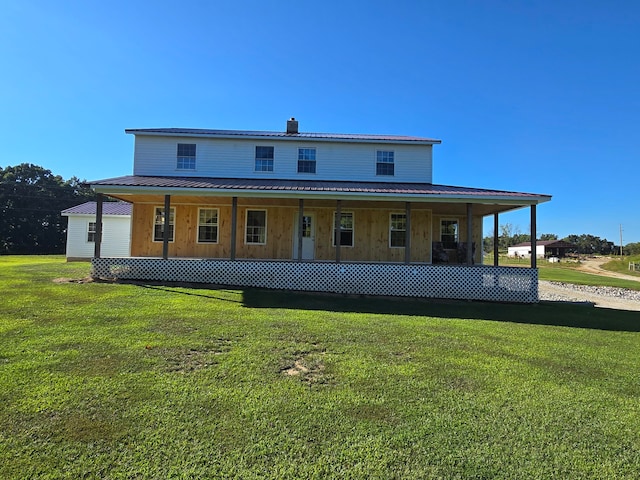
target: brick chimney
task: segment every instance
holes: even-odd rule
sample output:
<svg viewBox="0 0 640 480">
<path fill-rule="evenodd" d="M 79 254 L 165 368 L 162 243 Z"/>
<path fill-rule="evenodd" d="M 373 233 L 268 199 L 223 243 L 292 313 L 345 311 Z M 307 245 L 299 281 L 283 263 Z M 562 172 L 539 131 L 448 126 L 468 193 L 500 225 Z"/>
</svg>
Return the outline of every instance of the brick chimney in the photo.
<svg viewBox="0 0 640 480">
<path fill-rule="evenodd" d="M 297 134 L 299 133 L 298 128 L 298 121 L 293 117 L 291 117 L 287 122 L 287 126 L 286 133 L 289 134 Z"/>
</svg>

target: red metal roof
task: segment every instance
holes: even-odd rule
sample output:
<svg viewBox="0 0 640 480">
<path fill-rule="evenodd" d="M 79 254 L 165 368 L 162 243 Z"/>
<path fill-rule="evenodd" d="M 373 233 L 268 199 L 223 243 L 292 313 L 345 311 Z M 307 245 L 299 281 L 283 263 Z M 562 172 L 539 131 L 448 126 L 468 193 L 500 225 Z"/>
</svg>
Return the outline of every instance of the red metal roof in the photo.
<svg viewBox="0 0 640 480">
<path fill-rule="evenodd" d="M 345 181 L 320 181 L 306 180 L 217 178 L 203 177 L 136 176 L 124 176 L 90 182 L 93 187 L 135 187 L 167 189 L 200 189 L 221 190 L 291 192 L 324 192 L 364 194 L 406 195 L 458 198 L 464 196 L 478 198 L 509 198 L 532 201 L 534 203 L 550 200 L 550 196 L 537 194 L 434 184 L 424 183 L 365 182 Z"/>
<path fill-rule="evenodd" d="M 413 136 L 361 134 L 315 133 L 307 132 L 294 133 L 290 134 L 285 132 L 265 131 L 228 130 L 206 129 L 177 128 L 151 128 L 147 129 L 126 129 L 125 132 L 136 135 L 200 136 L 209 137 L 273 137 L 285 139 L 314 139 L 348 141 L 361 141 L 365 142 L 370 141 L 411 143 L 440 144 L 442 140 Z"/>
<path fill-rule="evenodd" d="M 125 202 L 103 202 L 103 215 L 131 215 L 132 209 L 132 204 Z M 74 214 L 79 215 L 85 214 L 88 215 L 96 215 L 96 202 L 87 202 L 82 204 L 66 209 L 61 212 L 64 215 Z"/>
</svg>

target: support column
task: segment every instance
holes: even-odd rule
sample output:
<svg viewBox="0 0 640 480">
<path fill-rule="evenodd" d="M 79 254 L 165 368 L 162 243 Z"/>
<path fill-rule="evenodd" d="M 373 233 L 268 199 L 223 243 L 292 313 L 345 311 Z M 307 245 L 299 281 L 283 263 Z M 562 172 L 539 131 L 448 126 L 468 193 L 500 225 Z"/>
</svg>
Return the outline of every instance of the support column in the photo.
<svg viewBox="0 0 640 480">
<path fill-rule="evenodd" d="M 236 251 L 237 229 L 237 211 L 238 197 L 232 197 L 231 227 L 231 233 L 230 238 L 231 236 L 230 255 L 230 260 L 234 261 L 236 258 Z"/>
<path fill-rule="evenodd" d="M 531 228 L 530 226 L 531 234 L 531 268 L 537 268 L 537 239 L 536 241 L 537 234 L 536 221 L 537 223 L 536 212 L 536 206 L 534 203 L 531 207 Z"/>
<path fill-rule="evenodd" d="M 297 234 L 298 236 L 297 240 L 298 244 L 297 255 L 297 260 L 302 261 L 303 236 L 303 230 L 304 208 L 304 200 L 299 198 L 299 203 L 298 226 L 298 230 Z"/>
<path fill-rule="evenodd" d="M 170 195 L 165 195 L 164 200 L 164 207 L 163 230 L 163 259 L 167 260 L 168 258 L 169 239 L 170 221 Z"/>
<path fill-rule="evenodd" d="M 336 213 L 335 224 L 334 229 L 335 227 L 335 237 L 336 259 L 336 263 L 340 263 L 341 259 L 340 260 L 341 250 L 341 200 L 337 200 Z"/>
<path fill-rule="evenodd" d="M 406 201 L 405 208 L 406 222 L 405 229 L 406 227 L 405 246 L 405 264 L 409 264 L 411 261 L 411 203 Z"/>
<path fill-rule="evenodd" d="M 103 207 L 104 195 L 100 193 L 97 194 L 96 209 L 95 229 L 94 246 L 94 258 L 101 258 L 102 227 Z"/>
<path fill-rule="evenodd" d="M 473 211 L 473 206 L 471 203 L 467 203 L 467 229 L 466 262 L 468 266 L 473 264 L 473 221 L 472 215 Z"/>
<path fill-rule="evenodd" d="M 494 262 L 494 266 L 499 266 L 499 214 L 495 212 L 494 217 L 493 242 L 494 243 L 493 248 Z"/>
</svg>

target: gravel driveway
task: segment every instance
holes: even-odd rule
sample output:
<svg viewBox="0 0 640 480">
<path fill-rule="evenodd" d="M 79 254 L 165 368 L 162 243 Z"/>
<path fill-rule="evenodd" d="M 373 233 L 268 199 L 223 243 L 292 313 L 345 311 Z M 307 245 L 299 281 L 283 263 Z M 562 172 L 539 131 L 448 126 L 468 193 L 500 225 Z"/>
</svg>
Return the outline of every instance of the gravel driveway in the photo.
<svg viewBox="0 0 640 480">
<path fill-rule="evenodd" d="M 544 301 L 575 302 L 592 304 L 597 307 L 635 311 L 640 311 L 640 291 L 611 287 L 577 285 L 557 282 L 539 281 L 539 300 Z"/>
</svg>

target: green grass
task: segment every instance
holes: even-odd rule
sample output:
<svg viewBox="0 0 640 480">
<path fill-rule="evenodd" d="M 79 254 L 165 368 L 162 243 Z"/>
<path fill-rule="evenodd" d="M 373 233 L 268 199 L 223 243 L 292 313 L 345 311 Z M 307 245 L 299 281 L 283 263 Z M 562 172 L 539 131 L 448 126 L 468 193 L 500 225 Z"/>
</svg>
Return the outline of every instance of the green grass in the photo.
<svg viewBox="0 0 640 480">
<path fill-rule="evenodd" d="M 640 279 L 640 271 L 633 271 L 629 270 L 629 263 L 633 262 L 640 265 L 640 255 L 635 255 L 637 256 L 632 256 L 615 257 L 603 265 L 603 268 L 607 270 L 637 277 Z"/>
<path fill-rule="evenodd" d="M 259 290 L 100 283 L 53 283 L 55 277 L 84 278 L 88 264 L 66 264 L 61 257 L 0 257 L 0 478 L 490 478 L 637 478 L 640 462 L 640 316 L 636 313 L 545 302 L 534 306 L 297 294 Z"/>
<path fill-rule="evenodd" d="M 540 259 L 537 263 L 539 279 L 542 280 L 569 283 L 582 285 L 599 286 L 608 286 L 636 290 L 640 290 L 640 282 L 632 280 L 621 279 L 586 273 L 577 270 L 579 263 L 571 261 L 564 261 L 557 263 L 550 263 L 546 260 Z M 515 258 L 504 256 L 500 256 L 499 263 L 502 266 L 513 266 L 530 267 L 530 259 Z M 484 262 L 485 264 L 489 265 L 493 264 L 493 256 L 486 256 Z M 611 263 L 620 262 L 619 260 L 614 260 L 604 265 L 604 268 L 616 271 L 614 268 L 610 268 Z M 628 261 L 624 264 L 628 269 Z M 618 270 L 623 273 L 630 273 L 620 270 Z"/>
</svg>

